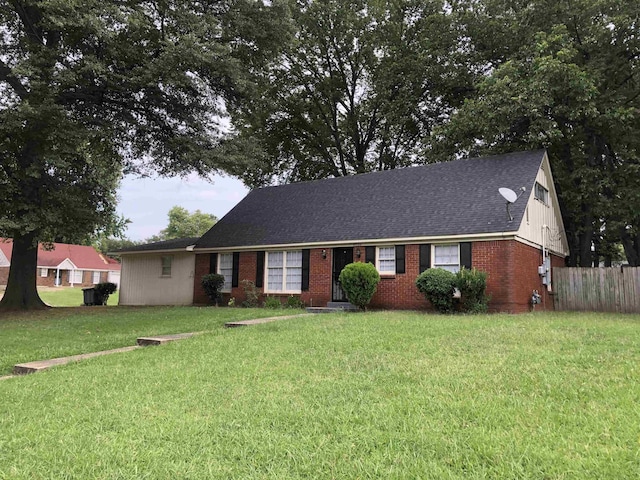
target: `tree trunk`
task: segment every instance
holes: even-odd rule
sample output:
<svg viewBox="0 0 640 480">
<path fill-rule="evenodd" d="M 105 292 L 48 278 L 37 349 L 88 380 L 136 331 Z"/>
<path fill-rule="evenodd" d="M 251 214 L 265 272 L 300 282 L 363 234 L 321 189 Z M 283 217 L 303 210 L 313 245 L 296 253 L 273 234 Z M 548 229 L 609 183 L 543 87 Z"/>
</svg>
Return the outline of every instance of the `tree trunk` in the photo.
<svg viewBox="0 0 640 480">
<path fill-rule="evenodd" d="M 31 234 L 24 236 L 15 235 L 13 239 L 12 255 L 8 280 L 6 290 L 4 296 L 0 302 L 0 310 L 27 310 L 44 309 L 48 307 L 40 298 L 36 288 L 37 262 L 38 245 L 35 241 L 35 234 Z"/>
<path fill-rule="evenodd" d="M 636 235 L 631 235 L 625 228 L 621 228 L 621 236 L 622 244 L 624 249 L 625 255 L 630 266 L 640 266 L 640 234 Z"/>
</svg>

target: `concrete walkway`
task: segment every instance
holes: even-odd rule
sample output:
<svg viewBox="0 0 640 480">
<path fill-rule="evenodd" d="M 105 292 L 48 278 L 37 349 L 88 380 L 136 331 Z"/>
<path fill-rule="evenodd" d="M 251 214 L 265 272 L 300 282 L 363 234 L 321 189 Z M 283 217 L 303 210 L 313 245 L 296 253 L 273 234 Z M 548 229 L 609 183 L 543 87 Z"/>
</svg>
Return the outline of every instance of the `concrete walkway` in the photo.
<svg viewBox="0 0 640 480">
<path fill-rule="evenodd" d="M 242 321 L 232 322 L 228 322 L 223 325 L 228 328 L 248 326 L 253 325 L 273 322 L 275 321 L 294 318 L 298 318 L 312 316 L 312 314 L 298 314 L 285 316 L 281 316 L 262 318 Z"/>
<path fill-rule="evenodd" d="M 100 356 L 130 351 L 147 346 L 163 345 L 169 342 L 186 339 L 205 332 L 192 332 L 179 334 L 162 335 L 147 337 L 141 337 L 137 338 L 136 345 L 109 350 L 39 361 L 24 363 L 15 365 L 13 369 L 13 375 L 0 376 L 0 381 L 12 378 L 19 375 L 24 375 L 38 372 L 52 367 L 80 361 Z M 293 315 L 272 317 L 225 323 L 225 327 L 239 327 L 272 322 L 279 320 L 310 316 L 313 314 L 297 314 Z"/>
</svg>

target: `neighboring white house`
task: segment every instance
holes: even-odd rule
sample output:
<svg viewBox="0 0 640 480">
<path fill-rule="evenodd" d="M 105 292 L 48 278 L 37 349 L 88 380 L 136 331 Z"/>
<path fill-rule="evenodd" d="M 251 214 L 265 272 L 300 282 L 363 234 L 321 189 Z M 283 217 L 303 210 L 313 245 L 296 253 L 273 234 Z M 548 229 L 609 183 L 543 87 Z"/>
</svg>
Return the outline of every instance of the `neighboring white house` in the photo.
<svg viewBox="0 0 640 480">
<path fill-rule="evenodd" d="M 121 268 L 119 305 L 193 305 L 195 262 L 195 254 L 188 249 L 194 245 L 198 238 L 185 238 L 159 242 L 131 247 L 125 250 L 115 252 L 121 257 Z"/>
</svg>

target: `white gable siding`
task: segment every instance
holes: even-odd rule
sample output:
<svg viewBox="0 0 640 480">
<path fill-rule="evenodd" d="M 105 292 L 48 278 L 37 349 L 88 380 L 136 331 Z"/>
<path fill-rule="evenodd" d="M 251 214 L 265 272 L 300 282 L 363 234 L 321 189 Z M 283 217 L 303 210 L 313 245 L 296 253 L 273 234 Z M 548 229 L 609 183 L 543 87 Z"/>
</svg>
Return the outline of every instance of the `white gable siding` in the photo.
<svg viewBox="0 0 640 480">
<path fill-rule="evenodd" d="M 120 294 L 119 299 L 119 305 L 189 305 L 193 303 L 195 257 L 193 253 L 145 253 L 137 254 L 122 255 L 121 260 Z M 172 255 L 171 276 L 162 276 L 162 256 Z"/>
<path fill-rule="evenodd" d="M 535 198 L 535 185 L 528 193 L 528 200 L 525 213 L 517 235 L 522 239 L 537 245 L 544 246 L 552 252 L 562 256 L 569 255 L 566 237 L 548 160 L 546 154 L 535 180 L 548 191 L 548 205 Z"/>
</svg>

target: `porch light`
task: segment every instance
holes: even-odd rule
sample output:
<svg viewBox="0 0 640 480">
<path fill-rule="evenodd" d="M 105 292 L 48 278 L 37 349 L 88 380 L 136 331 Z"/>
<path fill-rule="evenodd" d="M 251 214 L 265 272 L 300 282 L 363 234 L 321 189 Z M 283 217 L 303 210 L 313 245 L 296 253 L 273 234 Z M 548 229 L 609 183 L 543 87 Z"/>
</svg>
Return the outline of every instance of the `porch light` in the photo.
<svg viewBox="0 0 640 480">
<path fill-rule="evenodd" d="M 356 257 L 359 258 L 361 257 L 361 251 L 359 247 L 357 247 L 356 250 Z"/>
<path fill-rule="evenodd" d="M 326 249 L 323 249 L 321 252 L 322 258 L 325 259 L 327 258 L 327 254 Z"/>
</svg>

